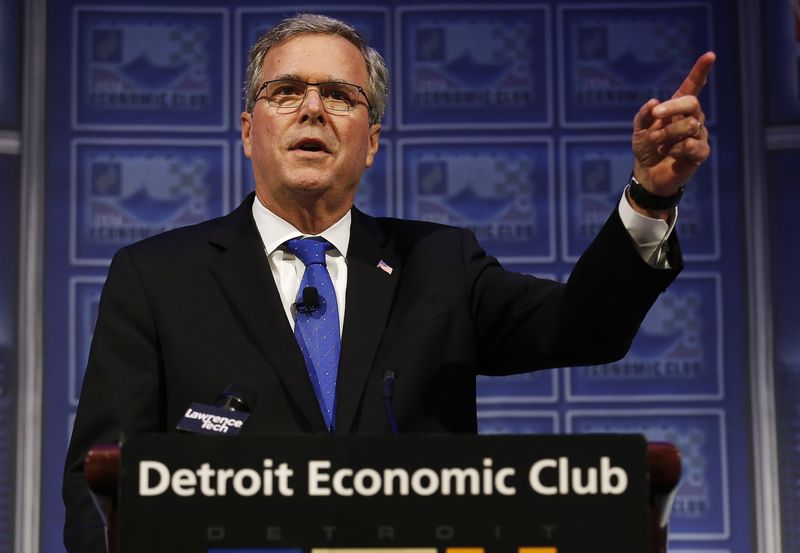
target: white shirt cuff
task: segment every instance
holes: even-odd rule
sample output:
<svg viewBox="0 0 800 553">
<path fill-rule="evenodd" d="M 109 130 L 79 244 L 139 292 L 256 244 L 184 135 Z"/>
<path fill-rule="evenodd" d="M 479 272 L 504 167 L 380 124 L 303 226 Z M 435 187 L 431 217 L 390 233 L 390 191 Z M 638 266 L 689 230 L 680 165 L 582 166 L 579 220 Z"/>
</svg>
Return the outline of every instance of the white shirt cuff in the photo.
<svg viewBox="0 0 800 553">
<path fill-rule="evenodd" d="M 621 220 L 631 237 L 643 260 L 655 268 L 669 268 L 666 255 L 666 242 L 674 228 L 677 217 L 677 206 L 668 221 L 648 217 L 639 213 L 632 208 L 627 198 L 627 187 L 626 187 L 619 202 L 618 209 Z"/>
</svg>

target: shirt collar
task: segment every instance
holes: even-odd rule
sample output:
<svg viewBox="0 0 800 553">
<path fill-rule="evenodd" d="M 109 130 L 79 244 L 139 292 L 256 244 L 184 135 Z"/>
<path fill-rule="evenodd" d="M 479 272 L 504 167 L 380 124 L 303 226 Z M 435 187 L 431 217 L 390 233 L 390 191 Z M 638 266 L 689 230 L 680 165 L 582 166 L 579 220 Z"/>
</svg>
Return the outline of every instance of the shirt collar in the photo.
<svg viewBox="0 0 800 553">
<path fill-rule="evenodd" d="M 320 236 L 332 244 L 346 259 L 349 242 L 352 215 L 349 209 L 344 216 L 327 229 L 316 235 L 302 233 L 290 223 L 281 218 L 269 210 L 255 196 L 252 210 L 254 219 L 258 230 L 264 244 L 267 256 L 271 254 L 289 239 L 299 237 Z"/>
</svg>

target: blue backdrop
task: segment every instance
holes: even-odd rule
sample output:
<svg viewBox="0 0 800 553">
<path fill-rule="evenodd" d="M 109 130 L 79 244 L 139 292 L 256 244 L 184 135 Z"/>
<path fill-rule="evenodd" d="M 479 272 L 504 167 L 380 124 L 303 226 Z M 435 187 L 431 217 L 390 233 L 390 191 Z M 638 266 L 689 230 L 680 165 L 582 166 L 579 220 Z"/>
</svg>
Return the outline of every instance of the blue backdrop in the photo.
<svg viewBox="0 0 800 553">
<path fill-rule="evenodd" d="M 19 0 L 1 0 L 0 5 L 0 76 L 3 84 L 0 88 L 0 129 L 19 130 L 21 121 L 20 112 L 20 98 L 21 86 L 19 86 L 21 69 L 21 13 Z M 9 184 L 16 184 L 10 180 Z"/>
<path fill-rule="evenodd" d="M 631 168 L 629 137 L 632 116 L 649 97 L 669 98 L 699 54 L 714 48 L 721 56 L 702 99 L 715 153 L 693 180 L 680 207 L 678 228 L 687 261 L 687 269 L 650 312 L 628 356 L 618 363 L 478 381 L 481 432 L 643 432 L 651 439 L 674 441 L 684 453 L 685 475 L 672 518 L 672 551 L 751 551 L 751 497 L 746 352 L 739 114 L 737 22 L 728 1 L 698 3 L 606 3 L 601 5 L 515 2 L 414 5 L 398 2 L 381 7 L 333 3 L 314 10 L 350 21 L 384 54 L 391 68 L 392 97 L 375 166 L 365 175 L 356 203 L 370 214 L 426 219 L 471 227 L 485 247 L 512 269 L 562 279 L 618 200 Z M 240 92 L 248 47 L 262 30 L 296 8 L 274 8 L 243 1 L 220 8 L 176 0 L 167 8 L 156 2 L 87 4 L 69 1 L 48 5 L 47 235 L 44 508 L 43 552 L 62 551 L 59 527 L 64 517 L 59 494 L 63 458 L 85 364 L 100 291 L 111 254 L 122 245 L 160 231 L 227 213 L 252 187 L 251 169 L 242 155 L 239 132 Z"/>
<path fill-rule="evenodd" d="M 773 242 L 772 275 L 776 301 L 773 302 L 774 316 L 774 358 L 778 423 L 778 451 L 780 466 L 783 538 L 786 545 L 785 551 L 800 551 L 800 446 L 800 367 L 800 302 L 793 292 L 800 280 L 800 260 L 796 253 L 800 237 L 800 223 L 794 208 L 800 204 L 800 191 L 797 186 L 796 172 L 800 158 L 800 139 L 796 147 L 777 150 L 768 154 L 768 176 L 770 184 L 771 227 Z"/>
<path fill-rule="evenodd" d="M 16 380 L 17 334 L 16 317 L 17 313 L 19 221 L 17 209 L 19 202 L 19 160 L 17 156 L 0 155 L 0 260 L 0 344 L 0 553 L 11 553 L 13 544 L 15 480 L 17 384 Z"/>
<path fill-rule="evenodd" d="M 17 337 L 17 324 L 19 221 L 18 215 L 19 195 L 19 155 L 0 154 L 0 553 L 11 553 L 13 545 L 16 455 Z M 20 1 L 0 0 L 0 98 L 0 131 L 19 132 L 21 120 L 20 113 L 21 24 Z"/>
<path fill-rule="evenodd" d="M 770 252 L 773 299 L 773 352 L 778 453 L 783 551 L 791 553 L 800 552 L 800 406 L 800 299 L 796 291 L 800 273 L 800 259 L 797 254 L 800 237 L 800 222 L 793 208 L 800 205 L 800 189 L 797 185 L 797 177 L 800 166 L 800 0 L 765 3 L 762 32 L 766 40 L 763 52 L 765 103 L 766 125 L 781 128 L 784 139 L 769 145 L 766 157 L 770 230 Z"/>
</svg>

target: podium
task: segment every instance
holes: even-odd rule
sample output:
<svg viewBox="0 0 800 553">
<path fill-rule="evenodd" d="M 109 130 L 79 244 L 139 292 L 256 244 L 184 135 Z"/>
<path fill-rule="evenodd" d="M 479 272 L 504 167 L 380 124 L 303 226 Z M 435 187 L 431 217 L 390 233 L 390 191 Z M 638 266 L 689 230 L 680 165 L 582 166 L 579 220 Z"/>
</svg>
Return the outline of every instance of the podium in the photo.
<svg viewBox="0 0 800 553">
<path fill-rule="evenodd" d="M 122 446 L 96 446 L 86 458 L 85 475 L 106 516 L 110 552 L 171 551 L 212 553 L 247 552 L 326 553 L 375 552 L 398 553 L 469 553 L 510 551 L 522 553 L 582 553 L 586 551 L 666 552 L 667 522 L 680 475 L 680 459 L 676 448 L 670 444 L 646 443 L 640 435 L 541 436 L 309 436 L 214 438 L 190 435 L 131 436 Z"/>
</svg>

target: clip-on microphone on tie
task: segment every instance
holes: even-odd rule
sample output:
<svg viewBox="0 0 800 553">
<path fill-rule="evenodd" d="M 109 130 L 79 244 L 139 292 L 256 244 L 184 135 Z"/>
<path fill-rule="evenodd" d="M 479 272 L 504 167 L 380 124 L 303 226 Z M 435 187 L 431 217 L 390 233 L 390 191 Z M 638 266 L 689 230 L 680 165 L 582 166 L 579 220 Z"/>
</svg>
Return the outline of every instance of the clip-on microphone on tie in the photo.
<svg viewBox="0 0 800 553">
<path fill-rule="evenodd" d="M 308 286 L 302 290 L 302 301 L 294 303 L 295 312 L 306 314 L 314 313 L 320 306 L 319 293 L 316 287 Z"/>
</svg>

